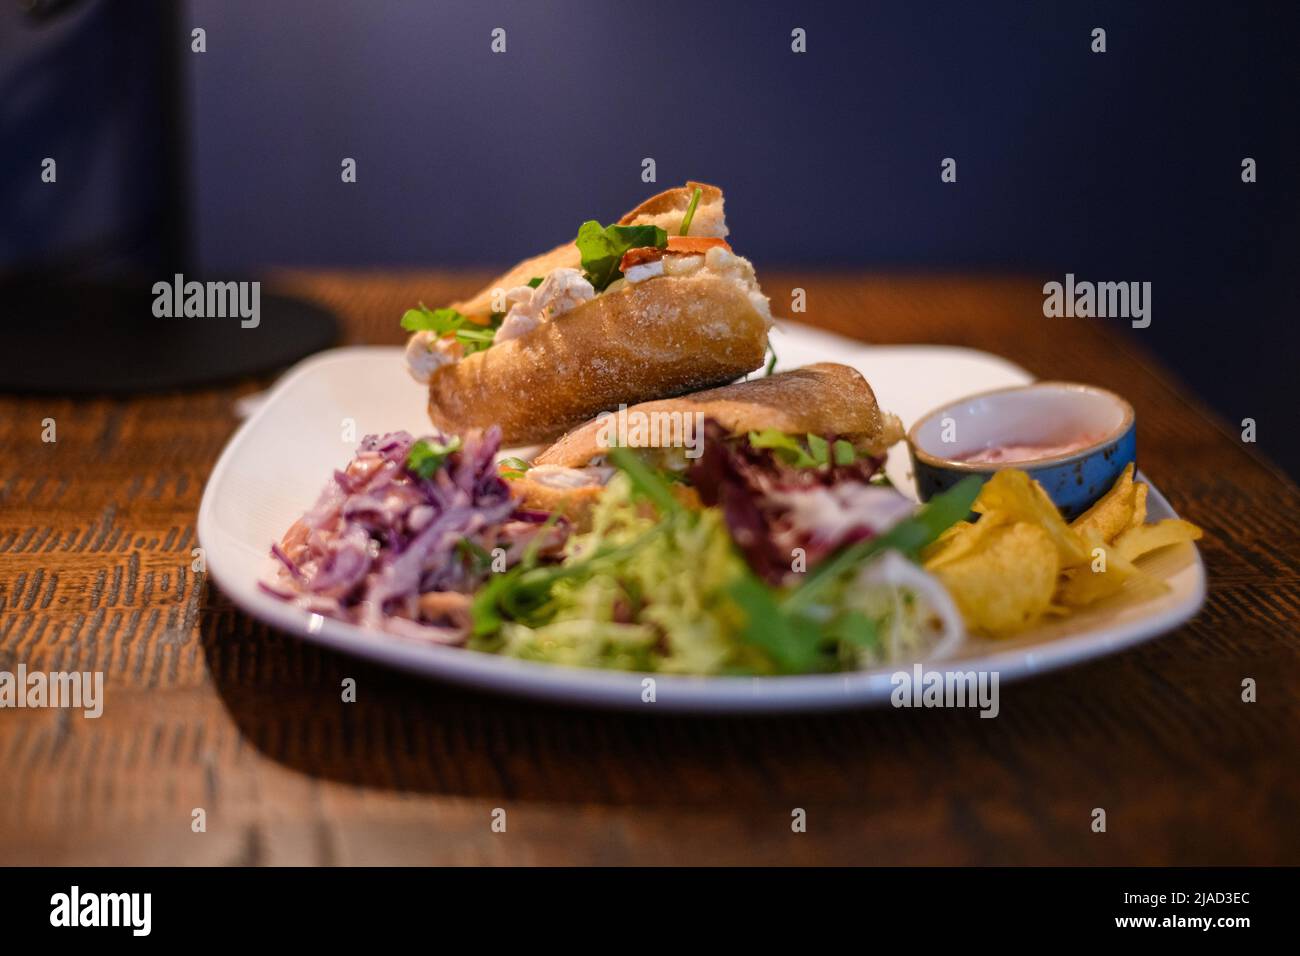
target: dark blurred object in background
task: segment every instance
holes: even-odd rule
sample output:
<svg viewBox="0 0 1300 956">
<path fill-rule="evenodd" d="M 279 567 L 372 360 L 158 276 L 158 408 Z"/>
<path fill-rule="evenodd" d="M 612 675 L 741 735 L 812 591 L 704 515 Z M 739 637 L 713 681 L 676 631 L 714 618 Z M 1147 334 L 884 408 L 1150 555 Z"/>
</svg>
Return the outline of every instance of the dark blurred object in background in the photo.
<svg viewBox="0 0 1300 956">
<path fill-rule="evenodd" d="M 157 318 L 153 311 L 153 283 L 179 275 L 198 280 L 189 227 L 186 72 L 189 30 L 182 4 L 158 0 L 127 3 L 66 0 L 24 0 L 0 4 L 0 216 L 0 389 L 41 393 L 138 392 L 202 384 L 279 367 L 331 344 L 338 335 L 333 318 L 317 306 L 262 292 L 257 327 L 243 328 L 237 319 Z"/>
<path fill-rule="evenodd" d="M 117 274 L 131 268 L 161 270 L 184 258 L 182 206 L 167 202 L 182 192 L 181 139 L 170 138 L 166 121 L 182 91 L 167 88 L 161 79 L 175 73 L 175 54 L 169 59 L 170 4 L 148 0 L 132 3 L 79 2 L 29 3 L 0 1 L 0 220 L 0 269 Z M 42 182 L 44 158 L 55 158 L 55 183 Z"/>
<path fill-rule="evenodd" d="M 550 5 L 527 0 L 363 3 L 350 0 L 191 0 L 179 17 L 208 34 L 206 53 L 186 53 L 193 98 L 191 152 L 198 261 L 210 272 L 230 273 L 273 266 L 411 267 L 504 264 L 563 240 L 586 218 L 616 215 L 655 189 L 697 178 L 725 186 L 734 232 L 761 267 L 1016 272 L 1039 280 L 1150 281 L 1153 324 L 1128 333 L 1185 379 L 1236 428 L 1244 417 L 1258 420 L 1260 448 L 1300 475 L 1300 438 L 1290 387 L 1299 340 L 1295 270 L 1300 258 L 1300 201 L 1292 170 L 1300 139 L 1295 120 L 1297 5 L 1262 2 L 1135 5 L 1121 0 L 1051 4 L 942 2 L 917 4 L 659 1 L 653 7 L 582 0 Z M 157 94 L 147 81 L 122 79 L 120 124 Z M 148 196 L 112 193 L 114 182 L 99 181 L 93 201 L 147 209 Z M 0 250 L 49 247 L 48 235 L 20 236 L 0 225 Z M 31 137 L 6 136 L 5 173 L 11 141 L 21 146 L 24 174 L 40 157 Z M 97 47 L 79 58 L 112 57 L 133 75 L 146 61 Z M 1026 314 L 1024 335 L 1055 335 L 1049 319 Z M 116 130 L 122 149 L 138 149 L 145 135 Z M 945 156 L 958 162 L 957 183 L 939 181 Z M 642 160 L 656 160 L 658 184 L 641 183 Z M 491 30 L 507 29 L 507 52 L 491 52 Z M 1107 30 L 1107 53 L 1090 51 L 1093 28 Z M 806 29 L 807 53 L 790 51 L 794 27 Z M 1240 180 L 1245 156 L 1258 162 L 1258 182 Z M 344 158 L 357 160 L 357 182 L 340 182 Z M 13 69 L 6 29 L 3 74 Z"/>
</svg>

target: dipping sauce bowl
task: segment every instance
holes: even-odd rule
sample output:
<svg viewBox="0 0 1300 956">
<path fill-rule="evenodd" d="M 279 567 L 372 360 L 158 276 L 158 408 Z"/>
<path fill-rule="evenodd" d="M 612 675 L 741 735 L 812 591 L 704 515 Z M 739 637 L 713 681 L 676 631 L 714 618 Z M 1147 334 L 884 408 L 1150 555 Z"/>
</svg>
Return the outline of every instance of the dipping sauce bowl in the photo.
<svg viewBox="0 0 1300 956">
<path fill-rule="evenodd" d="M 1110 489 L 1125 467 L 1136 459 L 1136 421 L 1133 406 L 1117 394 L 1094 386 L 1064 382 L 1041 382 L 980 393 L 949 403 L 922 416 L 907 433 L 920 498 L 925 501 L 971 474 L 987 477 L 1004 468 L 1023 470 L 1040 483 L 1068 520 L 1078 516 Z"/>
</svg>

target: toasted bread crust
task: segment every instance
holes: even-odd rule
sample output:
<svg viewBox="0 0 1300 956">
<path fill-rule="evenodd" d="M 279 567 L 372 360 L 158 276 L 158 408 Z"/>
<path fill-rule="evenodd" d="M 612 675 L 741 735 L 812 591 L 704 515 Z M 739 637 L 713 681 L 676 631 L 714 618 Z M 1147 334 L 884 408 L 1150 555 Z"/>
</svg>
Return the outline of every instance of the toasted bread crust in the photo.
<svg viewBox="0 0 1300 956">
<path fill-rule="evenodd" d="M 871 387 L 856 369 L 833 363 L 821 363 L 794 370 L 679 397 L 646 402 L 629 408 L 628 414 L 661 412 L 700 413 L 716 420 L 732 434 L 772 428 L 790 434 L 810 433 L 841 436 L 865 451 L 879 455 L 903 436 L 896 417 L 881 412 Z M 605 423 L 593 419 L 574 429 L 536 457 L 533 464 L 582 467 L 608 450 L 598 442 Z"/>
<path fill-rule="evenodd" d="M 577 488 L 557 488 L 534 480 L 526 476 L 509 480 L 512 492 L 522 508 L 558 513 L 571 521 L 578 532 L 590 530 L 591 512 L 604 490 L 603 485 L 594 485 Z"/>
<path fill-rule="evenodd" d="M 696 187 L 702 191 L 699 206 L 706 206 L 722 200 L 723 194 L 720 188 L 707 184 L 688 180 L 685 186 L 668 189 L 646 200 L 619 220 L 619 225 L 632 225 L 639 219 L 656 216 L 671 212 L 685 212 L 689 206 L 690 200 Z"/>
<path fill-rule="evenodd" d="M 592 524 L 592 513 L 605 489 L 604 485 L 594 485 L 577 488 L 558 488 L 533 480 L 526 475 L 520 478 L 509 480 L 512 492 L 523 508 L 558 513 L 570 521 L 577 532 L 590 531 Z M 702 505 L 697 492 L 692 488 L 675 484 L 671 489 L 673 496 L 686 507 L 698 510 Z"/>
<path fill-rule="evenodd" d="M 666 395 L 679 394 L 728 382 L 761 366 L 765 355 L 767 324 L 740 286 L 706 272 L 687 277 L 663 277 L 602 295 L 519 338 L 500 343 L 436 371 L 429 382 L 429 414 L 435 427 L 453 432 L 499 424 L 505 446 L 545 443 L 604 410 Z"/>
</svg>

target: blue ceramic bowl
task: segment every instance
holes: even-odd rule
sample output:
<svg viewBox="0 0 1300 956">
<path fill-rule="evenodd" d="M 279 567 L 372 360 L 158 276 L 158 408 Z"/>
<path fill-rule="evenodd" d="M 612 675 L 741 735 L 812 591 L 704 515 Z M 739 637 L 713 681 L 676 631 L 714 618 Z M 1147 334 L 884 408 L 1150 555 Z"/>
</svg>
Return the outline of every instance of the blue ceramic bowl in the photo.
<svg viewBox="0 0 1300 956">
<path fill-rule="evenodd" d="M 1087 385 L 1059 382 L 1041 382 L 973 395 L 929 412 L 915 423 L 907 435 L 920 497 L 925 500 L 972 474 L 987 477 L 1004 468 L 1023 470 L 1040 483 L 1068 520 L 1078 516 L 1110 489 L 1125 467 L 1135 460 L 1135 414 L 1131 404 L 1113 392 Z M 998 449 L 1009 450 L 1018 446 L 1022 455 L 1009 454 L 1001 461 L 970 461 L 972 456 Z M 1087 442 L 1077 449 L 1061 451 L 1063 445 Z"/>
</svg>

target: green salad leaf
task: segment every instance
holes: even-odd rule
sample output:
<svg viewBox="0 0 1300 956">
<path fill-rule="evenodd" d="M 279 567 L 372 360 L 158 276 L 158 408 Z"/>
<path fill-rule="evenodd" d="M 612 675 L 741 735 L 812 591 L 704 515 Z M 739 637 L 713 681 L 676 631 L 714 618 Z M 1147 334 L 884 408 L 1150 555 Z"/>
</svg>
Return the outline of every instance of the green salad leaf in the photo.
<svg viewBox="0 0 1300 956">
<path fill-rule="evenodd" d="M 484 325 L 471 321 L 467 316 L 452 308 L 429 309 L 421 303 L 417 308 L 408 309 L 401 318 L 401 327 L 408 332 L 429 331 L 440 337 L 454 335 L 466 355 L 488 348 L 493 342 L 496 330 L 500 325 L 503 314 L 493 313 L 490 324 Z"/>
<path fill-rule="evenodd" d="M 462 538 L 456 542 L 455 547 L 458 554 L 478 567 L 483 568 L 490 566 L 492 558 L 490 553 L 480 545 L 468 538 Z"/>
<path fill-rule="evenodd" d="M 702 188 L 696 187 L 693 191 L 688 207 L 683 219 L 679 232 L 679 236 L 687 236 L 692 221 L 702 195 Z"/>
<path fill-rule="evenodd" d="M 880 638 L 880 626 L 878 621 L 859 610 L 850 609 L 833 620 L 826 628 L 828 635 L 835 640 L 848 644 L 856 648 L 873 649 L 879 646 Z"/>
<path fill-rule="evenodd" d="M 822 639 L 816 623 L 807 618 L 785 612 L 777 600 L 776 593 L 751 572 L 747 570 L 730 585 L 728 593 L 744 613 L 746 620 L 742 634 L 745 641 L 761 648 L 775 663 L 781 673 L 805 673 L 823 669 L 827 657 L 821 649 Z"/>
<path fill-rule="evenodd" d="M 613 447 L 608 450 L 607 459 L 626 474 L 635 491 L 652 502 L 664 516 L 678 514 L 684 510 L 683 506 L 673 495 L 667 484 L 631 450 L 619 447 Z"/>
<path fill-rule="evenodd" d="M 678 501 L 664 478 L 629 448 L 609 451 L 608 460 L 620 469 L 594 510 L 590 530 L 571 536 L 560 563 L 542 563 L 532 547 L 511 570 L 493 576 L 471 602 L 473 649 L 566 665 L 698 674 L 799 674 L 858 667 L 863 660 L 878 660 L 897 639 L 899 605 L 895 596 L 854 591 L 850 574 L 883 550 L 894 547 L 910 557 L 967 513 L 978 489 L 978 480 L 955 487 L 879 538 L 842 548 L 794 588 L 771 588 L 752 571 L 736 547 L 720 509 L 691 510 Z M 814 445 L 821 455 L 835 456 L 834 444 Z"/>
<path fill-rule="evenodd" d="M 514 479 L 522 478 L 532 466 L 521 458 L 511 456 L 502 458 L 497 462 L 500 475 L 505 478 Z"/>
<path fill-rule="evenodd" d="M 456 330 L 468 319 L 457 310 L 449 308 L 429 309 L 421 303 L 417 308 L 409 309 L 401 317 L 401 326 L 404 330 L 412 332 L 421 331 L 432 331 L 440 335 L 447 334 Z"/>
<path fill-rule="evenodd" d="M 448 456 L 462 448 L 462 439 L 458 436 L 453 436 L 444 443 L 417 440 L 412 446 L 408 454 L 406 469 L 424 479 L 430 478 L 442 467 Z"/>
<path fill-rule="evenodd" d="M 751 431 L 748 436 L 749 444 L 755 448 L 771 450 L 786 463 L 799 467 L 815 467 L 818 463 L 810 453 L 803 446 L 795 436 L 771 428 L 760 431 Z"/>
<path fill-rule="evenodd" d="M 821 436 L 810 432 L 801 439 L 773 428 L 760 431 L 749 433 L 748 439 L 752 447 L 771 450 L 783 461 L 798 468 L 813 468 L 831 465 L 842 466 L 850 465 L 860 457 L 851 443 L 843 439 L 837 439 L 833 443 Z"/>
<path fill-rule="evenodd" d="M 516 566 L 495 576 L 475 595 L 470 608 L 472 635 L 479 637 L 494 634 L 511 621 L 532 624 L 542 623 L 543 612 L 551 597 L 552 590 L 560 581 L 588 576 L 604 563 L 626 559 L 645 546 L 659 533 L 660 529 L 653 529 L 627 544 L 617 546 L 603 545 L 587 555 L 569 558 L 559 565 L 538 565 L 535 548 L 530 548 Z M 553 524 L 557 516 L 553 515 L 543 527 L 543 531 Z M 533 540 L 540 541 L 542 532 Z"/>
<path fill-rule="evenodd" d="M 810 454 L 818 466 L 828 465 L 830 461 L 830 449 L 829 442 L 824 438 L 814 433 L 809 433 L 805 436 Z"/>
<path fill-rule="evenodd" d="M 579 230 L 575 243 L 581 255 L 581 264 L 587 279 L 599 293 L 624 274 L 618 269 L 623 256 L 631 249 L 645 247 L 665 248 L 667 244 L 667 233 L 661 227 L 650 225 L 624 226 L 620 225 L 601 226 L 598 221 L 592 220 L 583 223 Z"/>
<path fill-rule="evenodd" d="M 766 346 L 769 356 L 765 366 L 765 377 L 770 377 L 774 372 L 778 362 L 778 356 L 772 344 L 769 336 L 766 341 Z"/>
</svg>

